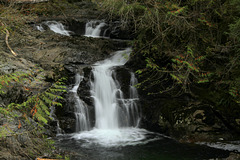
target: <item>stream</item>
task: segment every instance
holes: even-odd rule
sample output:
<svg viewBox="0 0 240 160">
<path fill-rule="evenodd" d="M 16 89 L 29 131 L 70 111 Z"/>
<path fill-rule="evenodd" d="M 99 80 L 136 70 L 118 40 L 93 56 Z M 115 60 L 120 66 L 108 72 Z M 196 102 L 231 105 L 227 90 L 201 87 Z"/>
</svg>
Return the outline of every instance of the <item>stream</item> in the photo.
<svg viewBox="0 0 240 160">
<path fill-rule="evenodd" d="M 90 78 L 90 91 L 94 104 L 95 116 L 90 118 L 87 104 L 79 98 L 77 91 L 84 77 L 79 73 L 76 74 L 75 79 L 75 83 L 73 87 L 69 92 L 72 92 L 74 97 L 74 115 L 76 120 L 75 127 L 75 133 L 67 134 L 59 133 L 56 138 L 56 146 L 63 150 L 73 152 L 75 153 L 72 159 L 81 160 L 182 160 L 197 160 L 223 158 L 228 157 L 230 152 L 225 148 L 226 150 L 210 147 L 205 144 L 182 144 L 169 137 L 140 128 L 142 112 L 141 111 L 137 90 L 135 86 L 138 82 L 134 75 L 134 73 L 130 72 L 129 87 L 127 94 L 123 92 L 115 72 L 116 68 L 124 65 L 128 60 L 129 56 L 131 53 L 131 48 L 126 48 L 125 50 L 121 50 L 114 53 L 109 58 L 92 65 L 92 71 L 91 71 L 93 78 Z M 106 32 L 100 29 L 106 25 L 106 23 L 102 21 L 89 21 L 86 25 L 85 35 L 82 36 L 98 38 L 101 37 L 107 37 Z M 45 23 L 52 31 L 69 37 L 71 31 L 65 30 L 64 26 L 54 21 Z M 95 124 L 91 126 L 91 118 L 95 118 Z M 44 31 L 41 25 L 36 27 L 41 31 Z"/>
</svg>

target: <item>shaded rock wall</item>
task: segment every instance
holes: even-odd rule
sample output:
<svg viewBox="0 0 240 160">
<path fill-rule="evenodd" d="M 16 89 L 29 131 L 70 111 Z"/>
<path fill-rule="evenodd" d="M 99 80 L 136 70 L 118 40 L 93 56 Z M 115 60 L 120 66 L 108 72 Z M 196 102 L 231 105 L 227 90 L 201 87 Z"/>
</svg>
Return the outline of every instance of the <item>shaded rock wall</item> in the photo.
<svg viewBox="0 0 240 160">
<path fill-rule="evenodd" d="M 227 98 L 223 91 L 218 91 L 210 84 L 207 86 L 199 85 L 192 89 L 192 94 L 182 94 L 175 96 L 177 92 L 173 90 L 173 93 L 170 92 L 154 94 L 147 94 L 150 93 L 157 92 L 163 87 L 171 86 L 171 82 L 165 84 L 163 80 L 163 83 L 149 88 L 139 88 L 140 99 L 143 112 L 143 127 L 148 129 L 169 135 L 183 142 L 209 141 L 230 140 L 234 140 L 239 139 L 239 129 L 238 118 L 239 112 L 238 105 L 232 101 L 232 103 L 224 105 L 221 104 L 221 99 Z M 144 57 L 138 56 L 133 56 L 126 65 L 134 70 L 142 69 L 146 65 L 145 62 Z M 144 80 L 148 78 L 148 74 L 137 77 L 140 83 Z M 160 82 L 163 79 L 159 79 Z M 150 83 L 146 83 L 148 86 Z"/>
</svg>

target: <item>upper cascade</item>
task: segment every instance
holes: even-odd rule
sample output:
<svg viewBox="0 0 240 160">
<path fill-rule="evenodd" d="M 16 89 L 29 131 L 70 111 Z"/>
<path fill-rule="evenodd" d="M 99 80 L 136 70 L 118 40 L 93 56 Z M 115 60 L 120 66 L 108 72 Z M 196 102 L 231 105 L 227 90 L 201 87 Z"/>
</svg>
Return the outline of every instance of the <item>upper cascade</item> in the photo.
<svg viewBox="0 0 240 160">
<path fill-rule="evenodd" d="M 67 28 L 61 23 L 56 21 L 47 21 L 45 22 L 44 22 L 41 24 L 35 27 L 38 29 L 38 30 L 42 32 L 46 30 L 44 29 L 43 25 L 44 25 L 48 26 L 50 30 L 51 30 L 56 33 L 67 36 L 70 36 L 72 32 L 65 29 Z"/>
<path fill-rule="evenodd" d="M 103 31 L 101 30 L 105 25 L 106 27 L 106 23 L 98 20 L 92 20 L 86 23 L 85 31 L 85 35 L 83 36 L 90 37 L 105 37 L 105 34 L 101 32 Z"/>
<path fill-rule="evenodd" d="M 71 20 L 66 21 L 63 25 L 61 22 L 52 20 L 54 21 L 44 21 L 39 24 L 35 25 L 35 28 L 40 31 L 43 32 L 49 28 L 49 29 L 58 34 L 60 34 L 66 36 L 81 36 L 97 38 L 104 38 L 118 40 L 127 40 L 132 39 L 132 35 L 128 30 L 121 28 L 122 22 L 117 21 L 111 22 L 107 22 L 104 20 L 90 20 L 86 22 L 83 21 Z"/>
</svg>

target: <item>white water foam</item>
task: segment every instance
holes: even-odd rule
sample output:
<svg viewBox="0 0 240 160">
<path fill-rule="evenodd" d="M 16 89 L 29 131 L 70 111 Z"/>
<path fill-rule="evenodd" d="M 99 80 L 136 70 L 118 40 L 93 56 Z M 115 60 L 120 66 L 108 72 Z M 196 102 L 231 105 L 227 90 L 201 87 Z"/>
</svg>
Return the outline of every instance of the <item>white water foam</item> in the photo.
<svg viewBox="0 0 240 160">
<path fill-rule="evenodd" d="M 155 135 L 155 133 L 150 132 L 144 129 L 135 128 L 133 127 L 128 127 L 130 128 L 112 129 L 98 129 L 96 128 L 90 131 L 83 132 L 75 135 L 72 137 L 78 140 L 82 140 L 82 147 L 86 147 L 87 148 L 89 147 L 98 145 L 102 147 L 122 147 L 132 145 L 132 146 L 136 145 L 145 144 L 151 141 L 159 140 L 160 138 L 161 137 Z M 154 138 L 148 138 L 151 134 L 154 135 Z"/>
<path fill-rule="evenodd" d="M 42 25 L 38 25 L 37 27 L 36 25 L 37 30 L 42 31 L 40 32 L 44 32 L 45 31 Z"/>
<path fill-rule="evenodd" d="M 63 35 L 70 36 L 70 31 L 66 30 L 64 25 L 62 23 L 54 21 L 47 21 L 46 23 L 50 29 L 51 30 L 55 32 L 56 33 Z"/>
<path fill-rule="evenodd" d="M 112 78 L 114 71 L 112 67 L 124 65 L 127 62 L 131 49 L 125 49 L 127 50 L 115 52 L 115 55 L 108 59 L 97 63 L 95 65 L 93 68 L 92 72 L 94 76 L 94 80 L 91 84 L 91 93 L 95 103 L 95 110 L 96 122 L 95 127 L 99 129 L 117 129 L 121 126 L 126 126 L 127 128 L 127 125 L 120 124 L 120 119 L 126 117 L 121 117 L 120 115 L 121 111 L 121 107 L 124 108 L 129 107 L 125 105 L 120 106 L 118 102 L 117 95 L 117 93 L 121 92 L 120 88 L 118 88 L 116 81 Z M 120 97 L 121 99 L 124 97 Z"/>
</svg>

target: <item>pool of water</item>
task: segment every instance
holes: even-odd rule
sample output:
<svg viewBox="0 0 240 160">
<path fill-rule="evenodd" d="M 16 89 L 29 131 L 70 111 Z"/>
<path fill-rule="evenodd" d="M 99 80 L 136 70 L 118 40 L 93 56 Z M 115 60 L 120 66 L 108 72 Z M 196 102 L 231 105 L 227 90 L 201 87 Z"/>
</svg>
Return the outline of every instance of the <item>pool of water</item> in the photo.
<svg viewBox="0 0 240 160">
<path fill-rule="evenodd" d="M 96 138 L 91 139 L 91 138 L 84 136 L 87 133 L 81 134 L 77 134 L 61 135 L 57 137 L 56 142 L 57 147 L 58 147 L 65 151 L 75 152 L 76 154 L 70 159 L 77 160 L 200 160 L 221 158 L 225 158 L 229 156 L 229 151 L 218 149 L 212 148 L 205 145 L 193 144 L 183 144 L 176 141 L 163 135 L 151 133 L 153 132 L 150 132 L 145 134 L 146 139 L 143 139 L 135 143 L 129 143 L 129 145 L 107 145 L 101 141 L 96 141 Z"/>
</svg>

